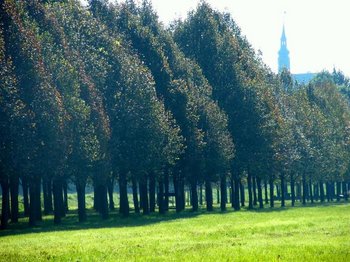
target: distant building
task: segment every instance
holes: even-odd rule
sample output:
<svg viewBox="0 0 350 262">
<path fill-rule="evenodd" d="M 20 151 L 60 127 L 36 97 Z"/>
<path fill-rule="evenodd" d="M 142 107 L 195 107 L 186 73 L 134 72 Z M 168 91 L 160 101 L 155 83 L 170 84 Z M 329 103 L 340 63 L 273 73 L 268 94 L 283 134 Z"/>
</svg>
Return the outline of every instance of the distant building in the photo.
<svg viewBox="0 0 350 262">
<path fill-rule="evenodd" d="M 283 25 L 282 33 L 280 41 L 280 49 L 278 53 L 278 73 L 280 73 L 284 68 L 290 71 L 290 62 L 289 51 L 287 47 L 287 40 L 285 30 L 285 26 Z M 301 84 L 306 84 L 317 74 L 308 72 L 309 73 L 291 74 L 294 79 L 294 80 Z"/>
<path fill-rule="evenodd" d="M 287 40 L 285 32 L 285 28 L 283 24 L 283 26 L 282 35 L 280 41 L 280 49 L 278 53 L 278 72 L 280 73 L 283 69 L 284 68 L 290 71 L 290 64 L 289 51 L 287 48 Z"/>
</svg>

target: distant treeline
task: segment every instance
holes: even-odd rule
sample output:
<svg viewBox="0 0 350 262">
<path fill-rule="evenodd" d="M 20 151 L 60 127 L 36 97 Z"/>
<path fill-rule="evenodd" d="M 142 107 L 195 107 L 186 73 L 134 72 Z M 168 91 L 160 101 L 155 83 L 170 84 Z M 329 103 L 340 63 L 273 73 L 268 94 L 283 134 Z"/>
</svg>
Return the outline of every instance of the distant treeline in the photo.
<svg viewBox="0 0 350 262">
<path fill-rule="evenodd" d="M 221 209 L 225 210 L 229 198 L 235 210 L 239 210 L 244 198 L 244 186 L 248 188 L 248 208 L 264 207 L 263 190 L 269 188 L 269 205 L 274 206 L 274 187 L 278 185 L 281 204 L 285 206 L 285 196 L 289 194 L 293 205 L 298 194 L 303 202 L 346 197 L 349 189 L 350 137 L 349 80 L 339 71 L 321 73 L 307 86 L 296 84 L 287 70 L 277 76 L 262 62 L 229 14 L 215 11 L 204 1 L 182 21 L 174 21 L 167 29 L 160 22 L 149 0 L 137 5 L 132 0 L 111 4 L 106 0 L 90 0 L 87 8 L 72 0 L 1 0 L 0 11 L 0 176 L 2 192 L 1 228 L 6 228 L 8 221 L 18 222 L 18 189 L 22 186 L 24 198 L 24 215 L 29 217 L 29 225 L 35 225 L 44 214 L 54 213 L 54 223 L 60 223 L 67 209 L 65 194 L 68 182 L 75 184 L 78 197 L 79 222 L 86 220 L 85 201 L 85 190 L 87 183 L 94 185 L 94 208 L 106 219 L 114 203 L 107 198 L 113 195 L 113 182 L 118 181 L 120 201 L 119 210 L 123 216 L 129 215 L 128 186 L 132 187 L 134 212 L 164 212 L 168 210 L 170 196 L 175 196 L 177 212 L 185 209 L 185 187 L 189 188 L 192 209 L 197 211 L 199 200 L 198 188 L 204 189 L 207 210 L 213 210 L 213 183 L 219 184 Z M 42 195 L 44 206 L 43 211 L 40 203 Z M 171 184 L 174 191 L 168 189 Z"/>
</svg>

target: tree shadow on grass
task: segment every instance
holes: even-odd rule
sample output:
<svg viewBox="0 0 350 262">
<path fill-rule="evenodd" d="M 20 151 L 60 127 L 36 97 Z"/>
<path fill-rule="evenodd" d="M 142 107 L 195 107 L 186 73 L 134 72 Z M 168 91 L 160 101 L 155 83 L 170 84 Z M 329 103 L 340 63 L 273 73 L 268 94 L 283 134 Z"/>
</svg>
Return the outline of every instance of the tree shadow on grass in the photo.
<svg viewBox="0 0 350 262">
<path fill-rule="evenodd" d="M 127 218 L 123 217 L 115 211 L 110 212 L 108 219 L 103 220 L 99 214 L 93 210 L 87 210 L 87 220 L 84 222 L 78 222 L 77 210 L 72 210 L 63 218 L 61 224 L 57 225 L 54 224 L 52 215 L 44 216 L 42 221 L 39 221 L 36 226 L 32 227 L 28 226 L 28 218 L 21 218 L 17 224 L 9 224 L 7 229 L 0 231 L 0 238 L 4 236 L 19 235 L 45 232 L 66 231 L 84 230 L 89 229 L 110 228 L 133 227 L 145 226 L 153 224 L 181 219 L 189 219 L 207 213 L 203 210 L 194 212 L 187 210 L 177 213 L 175 211 L 171 211 L 165 214 L 154 213 L 146 215 L 131 213 Z"/>
<path fill-rule="evenodd" d="M 100 215 L 92 209 L 87 209 L 87 221 L 83 222 L 78 222 L 77 210 L 69 211 L 66 217 L 62 218 L 62 223 L 59 225 L 54 225 L 52 215 L 46 216 L 43 217 L 43 221 L 39 222 L 37 226 L 33 227 L 29 227 L 28 222 L 28 218 L 21 218 L 18 224 L 9 224 L 8 229 L 0 231 L 0 238 L 4 236 L 20 235 L 38 233 L 48 232 L 71 231 L 92 229 L 107 228 L 137 227 L 182 219 L 189 219 L 194 218 L 200 215 L 223 215 L 238 212 L 261 213 L 277 213 L 290 210 L 302 208 L 311 208 L 315 207 L 320 208 L 334 206 L 346 205 L 350 202 L 316 203 L 312 204 L 308 203 L 305 206 L 298 202 L 295 207 L 288 205 L 285 207 L 277 207 L 271 208 L 266 205 L 263 209 L 261 209 L 255 206 L 254 209 L 248 209 L 247 207 L 243 207 L 240 211 L 236 211 L 229 207 L 226 211 L 222 212 L 216 206 L 212 212 L 207 212 L 204 206 L 194 213 L 190 209 L 177 213 L 173 210 L 171 210 L 165 214 L 153 213 L 149 215 L 136 214 L 132 212 L 129 217 L 124 218 L 116 211 L 111 211 L 108 219 L 102 220 Z"/>
</svg>

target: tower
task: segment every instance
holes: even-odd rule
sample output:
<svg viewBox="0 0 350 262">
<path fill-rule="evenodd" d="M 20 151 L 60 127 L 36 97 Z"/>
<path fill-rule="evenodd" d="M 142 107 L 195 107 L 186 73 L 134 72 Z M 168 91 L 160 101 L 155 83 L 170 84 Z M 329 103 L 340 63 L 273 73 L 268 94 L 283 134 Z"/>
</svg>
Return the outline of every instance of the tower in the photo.
<svg viewBox="0 0 350 262">
<path fill-rule="evenodd" d="M 279 74 L 281 72 L 283 68 L 286 68 L 289 72 L 290 70 L 290 64 L 289 51 L 287 48 L 287 40 L 285 32 L 285 28 L 283 24 L 283 27 L 281 39 L 280 49 L 278 53 L 278 70 Z"/>
</svg>

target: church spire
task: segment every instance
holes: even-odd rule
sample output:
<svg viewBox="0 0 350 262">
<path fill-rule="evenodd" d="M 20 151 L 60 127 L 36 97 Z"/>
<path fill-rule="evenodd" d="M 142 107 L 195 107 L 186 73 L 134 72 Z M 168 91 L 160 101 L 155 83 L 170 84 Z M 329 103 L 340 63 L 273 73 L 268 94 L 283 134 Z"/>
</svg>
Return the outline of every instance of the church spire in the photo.
<svg viewBox="0 0 350 262">
<path fill-rule="evenodd" d="M 279 74 L 281 72 L 283 68 L 286 68 L 288 70 L 290 70 L 290 66 L 289 51 L 287 48 L 287 41 L 284 23 L 283 26 L 281 38 L 280 49 L 278 53 L 278 70 Z"/>
</svg>

